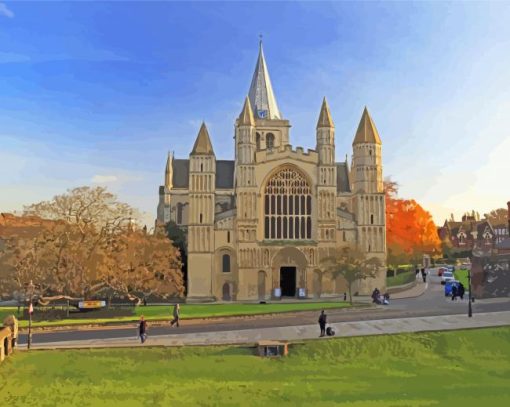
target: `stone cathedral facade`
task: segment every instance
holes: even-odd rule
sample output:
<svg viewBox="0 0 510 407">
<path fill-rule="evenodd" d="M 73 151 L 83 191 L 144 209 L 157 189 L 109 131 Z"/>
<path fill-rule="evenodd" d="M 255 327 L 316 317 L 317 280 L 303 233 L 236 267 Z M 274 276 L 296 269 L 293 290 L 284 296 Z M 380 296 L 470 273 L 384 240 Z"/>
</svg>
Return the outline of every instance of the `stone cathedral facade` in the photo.
<svg viewBox="0 0 510 407">
<path fill-rule="evenodd" d="M 386 243 L 381 141 L 371 116 L 365 107 L 353 141 L 352 162 L 337 161 L 335 155 L 335 128 L 326 99 L 322 103 L 316 128 L 316 148 L 305 150 L 301 147 L 293 148 L 290 142 L 290 122 L 281 114 L 275 98 L 261 44 L 253 79 L 241 113 L 235 123 L 235 160 L 217 160 L 205 123 L 201 127 L 188 159 L 178 159 L 169 154 L 165 172 L 165 184 L 159 188 L 158 223 L 175 222 L 187 231 L 188 269 L 188 301 L 222 300 L 227 301 L 260 300 L 283 297 L 317 297 L 343 294 L 347 289 L 344 280 L 322 272 L 321 261 L 337 247 L 356 245 L 370 257 L 375 257 L 385 263 Z M 367 295 L 374 287 L 385 289 L 385 267 L 379 267 L 376 278 L 362 281 L 355 290 Z"/>
</svg>

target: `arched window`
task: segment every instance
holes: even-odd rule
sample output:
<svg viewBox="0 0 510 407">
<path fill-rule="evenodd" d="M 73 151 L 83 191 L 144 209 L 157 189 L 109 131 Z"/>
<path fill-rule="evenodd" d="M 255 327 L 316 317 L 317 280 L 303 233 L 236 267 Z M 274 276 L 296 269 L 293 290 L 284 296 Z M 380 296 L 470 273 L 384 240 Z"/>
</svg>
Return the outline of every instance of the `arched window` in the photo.
<svg viewBox="0 0 510 407">
<path fill-rule="evenodd" d="M 226 254 L 225 253 L 222 257 L 222 271 L 226 273 L 230 272 L 230 255 Z"/>
<path fill-rule="evenodd" d="M 275 138 L 273 134 L 272 133 L 268 133 L 266 136 L 266 143 L 267 149 L 272 149 L 274 146 L 274 138 Z"/>
<path fill-rule="evenodd" d="M 202 223 L 203 219 L 203 215 L 201 214 L 200 213 L 199 219 L 199 223 Z"/>
<path fill-rule="evenodd" d="M 230 231 L 227 231 L 227 242 L 230 243 Z"/>
<path fill-rule="evenodd" d="M 260 150 L 260 133 L 257 132 L 256 135 L 256 149 L 259 150 Z"/>
<path fill-rule="evenodd" d="M 203 163 L 201 163 L 200 166 L 200 172 L 203 172 Z"/>
<path fill-rule="evenodd" d="M 374 216 L 372 213 L 370 216 L 370 223 L 373 224 L 374 222 Z"/>
<path fill-rule="evenodd" d="M 285 167 L 272 176 L 265 187 L 264 208 L 265 217 L 264 221 L 265 239 L 311 239 L 312 221 L 311 216 L 312 212 L 311 208 L 312 202 L 311 193 L 311 189 L 305 177 L 298 171 L 291 167 Z"/>
</svg>

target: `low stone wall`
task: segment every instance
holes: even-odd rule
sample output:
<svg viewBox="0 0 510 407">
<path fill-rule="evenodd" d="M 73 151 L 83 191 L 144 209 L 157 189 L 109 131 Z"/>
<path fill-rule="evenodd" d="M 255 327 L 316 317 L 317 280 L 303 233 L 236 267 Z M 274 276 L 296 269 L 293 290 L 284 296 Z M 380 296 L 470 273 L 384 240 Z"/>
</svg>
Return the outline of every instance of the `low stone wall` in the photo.
<svg viewBox="0 0 510 407">
<path fill-rule="evenodd" d="M 1 327 L 0 330 L 0 362 L 2 362 L 6 357 L 12 353 L 12 336 L 11 329 L 8 327 Z"/>
</svg>

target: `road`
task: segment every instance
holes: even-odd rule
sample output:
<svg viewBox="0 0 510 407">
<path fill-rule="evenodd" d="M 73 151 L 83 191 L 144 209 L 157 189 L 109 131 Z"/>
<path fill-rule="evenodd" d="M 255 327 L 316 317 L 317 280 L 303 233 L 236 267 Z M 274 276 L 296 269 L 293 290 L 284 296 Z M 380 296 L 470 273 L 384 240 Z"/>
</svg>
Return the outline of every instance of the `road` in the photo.
<svg viewBox="0 0 510 407">
<path fill-rule="evenodd" d="M 443 287 L 440 283 L 440 278 L 435 275 L 428 276 L 427 290 L 420 297 L 392 300 L 390 305 L 367 309 L 327 310 L 329 323 L 429 316 L 467 314 L 468 300 L 452 302 L 450 298 L 444 297 Z M 246 317 L 196 322 L 183 320 L 179 328 L 168 326 L 170 325 L 149 327 L 149 335 L 185 334 L 203 332 L 214 332 L 261 328 L 293 326 L 312 324 L 317 323 L 318 311 L 287 313 L 279 315 Z M 33 344 L 43 343 L 93 339 L 97 340 L 109 338 L 134 338 L 136 334 L 136 328 L 134 324 L 129 326 L 96 328 L 87 330 L 76 328 L 63 331 L 45 332 L 38 332 L 33 335 Z M 473 305 L 473 313 L 484 312 L 510 311 L 510 298 L 506 299 L 475 301 Z M 27 335 L 21 335 L 19 344 L 26 344 Z M 185 305 L 182 310 L 185 316 Z"/>
</svg>

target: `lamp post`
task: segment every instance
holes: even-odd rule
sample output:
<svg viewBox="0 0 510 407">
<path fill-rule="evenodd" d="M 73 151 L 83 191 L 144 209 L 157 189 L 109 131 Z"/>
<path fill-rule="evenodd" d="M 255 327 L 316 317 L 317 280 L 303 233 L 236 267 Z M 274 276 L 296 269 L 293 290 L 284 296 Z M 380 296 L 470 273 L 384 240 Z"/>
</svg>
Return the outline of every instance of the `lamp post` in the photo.
<svg viewBox="0 0 510 407">
<path fill-rule="evenodd" d="M 471 268 L 469 268 L 468 271 L 468 286 L 469 290 L 468 295 L 468 317 L 472 317 L 472 303 L 471 284 Z"/>
<path fill-rule="evenodd" d="M 27 344 L 27 348 L 29 349 L 31 348 L 32 338 L 32 324 L 33 304 L 32 305 L 33 295 L 34 285 L 31 279 L 30 282 L 28 286 L 29 292 L 29 307 L 28 311 L 29 315 L 28 339 Z"/>
</svg>

